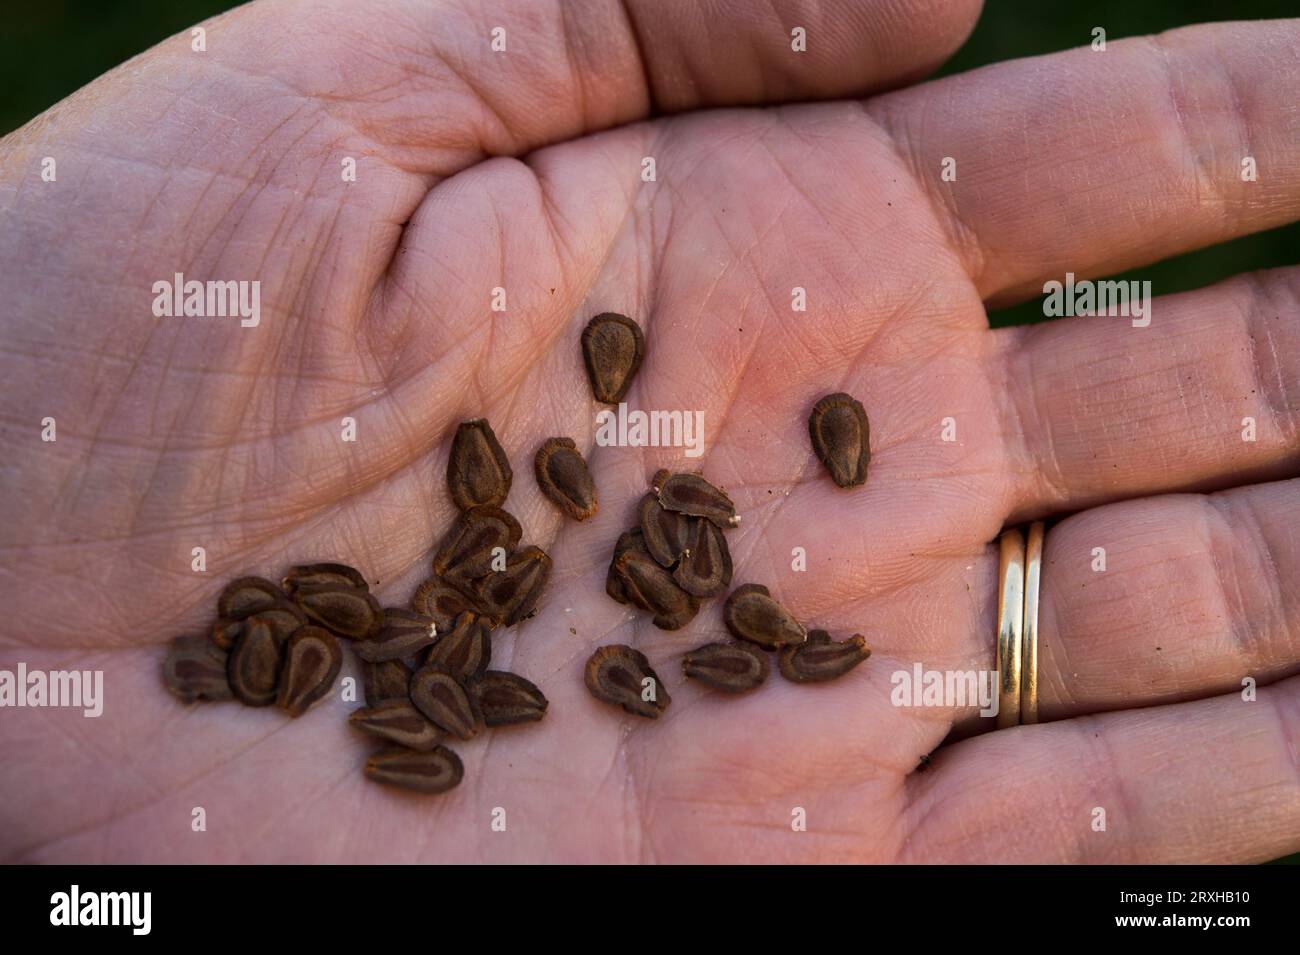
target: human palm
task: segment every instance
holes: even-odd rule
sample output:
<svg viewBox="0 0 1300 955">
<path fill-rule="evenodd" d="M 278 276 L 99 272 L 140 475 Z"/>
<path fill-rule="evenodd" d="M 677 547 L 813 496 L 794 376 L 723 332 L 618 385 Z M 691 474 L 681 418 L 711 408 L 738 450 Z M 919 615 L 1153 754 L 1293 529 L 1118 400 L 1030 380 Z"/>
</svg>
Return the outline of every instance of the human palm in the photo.
<svg viewBox="0 0 1300 955">
<path fill-rule="evenodd" d="M 1104 77 L 1085 72 L 1086 49 L 866 99 L 759 108 L 765 103 L 852 95 L 914 79 L 961 42 L 975 9 L 889 14 L 898 5 L 830 3 L 777 23 L 746 9 L 699 13 L 735 42 L 711 49 L 660 6 L 508 4 L 483 21 L 451 4 L 375 2 L 330 7 L 255 3 L 207 24 L 208 53 L 173 38 L 0 142 L 6 215 L 5 427 L 12 447 L 3 506 L 7 666 L 103 669 L 106 712 L 8 711 L 0 725 L 9 782 L 0 845 L 8 858 L 172 861 L 1253 860 L 1296 850 L 1297 611 L 1283 590 L 1300 563 L 1300 487 L 1281 481 L 1213 495 L 1150 496 L 1292 477 L 1298 469 L 1296 275 L 1284 271 L 1158 302 L 1150 329 L 1118 319 L 1071 319 L 1042 330 L 990 332 L 984 302 L 1014 299 L 1067 270 L 1093 276 L 1297 217 L 1300 204 L 1296 118 L 1296 23 L 1199 28 L 1162 39 L 1168 74 L 1152 76 L 1145 41 L 1114 45 Z M 555 563 L 536 617 L 494 635 L 493 665 L 536 681 L 551 701 L 546 720 L 458 745 L 466 780 L 446 796 L 420 797 L 367 783 L 359 769 L 372 745 L 350 729 L 337 690 L 300 719 L 224 703 L 184 708 L 162 690 L 158 669 L 167 640 L 208 626 L 222 582 L 245 572 L 277 577 L 291 563 L 338 559 L 359 567 L 385 605 L 406 605 L 454 512 L 443 477 L 455 424 L 476 416 L 491 421 L 516 471 L 507 506 Z M 728 537 L 739 583 L 765 583 L 806 625 L 867 636 L 873 658 L 835 683 L 800 687 L 775 678 L 755 693 L 728 699 L 682 679 L 680 654 L 724 633 L 716 600 L 683 630 L 665 633 L 603 593 L 610 552 L 655 469 L 701 470 L 729 492 L 744 520 Z M 992 668 L 997 534 L 1005 522 L 1088 507 L 1049 536 L 1041 624 L 1043 724 L 965 740 L 918 764 L 947 737 L 991 729 L 971 708 L 896 708 L 889 699 L 895 670 Z M 577 339 L 587 317 L 611 309 L 637 318 L 648 354 L 628 400 L 637 409 L 703 411 L 705 449 L 600 447 Z M 818 396 L 843 389 L 864 401 L 873 426 L 870 480 L 855 491 L 834 487 L 810 451 L 806 415 Z M 590 698 L 581 671 L 594 647 L 615 642 L 645 651 L 674 697 L 658 722 L 637 720 Z M 262 322 L 151 316 L 153 282 L 185 277 L 261 281 Z M 573 524 L 541 497 L 529 467 L 536 447 L 556 434 L 575 437 L 599 485 L 600 514 Z M 1279 184 L 1249 195 L 1206 158 L 1240 123 Z M 1213 56 L 1251 96 L 1227 118 L 1201 75 Z M 1273 427 L 1243 444 L 1238 421 L 1258 405 Z M 1108 121 L 1098 101 L 1150 112 L 1149 124 Z M 810 53 L 791 53 L 788 29 L 807 13 Z M 34 184 L 45 155 L 59 161 L 58 182 Z M 1257 704 L 1239 700 L 1243 675 L 1265 685 Z M 55 443 L 30 437 L 46 415 L 58 422 Z M 489 28 L 506 24 L 508 52 L 491 52 Z M 1106 547 L 1111 572 L 1093 572 L 1094 547 Z M 1109 807 L 1108 832 L 1091 828 L 1096 806 Z M 957 181 L 940 178 L 943 156 L 957 157 Z M 1059 113 L 1028 135 L 1044 104 Z M 1230 839 L 1212 825 L 1240 818 Z"/>
</svg>

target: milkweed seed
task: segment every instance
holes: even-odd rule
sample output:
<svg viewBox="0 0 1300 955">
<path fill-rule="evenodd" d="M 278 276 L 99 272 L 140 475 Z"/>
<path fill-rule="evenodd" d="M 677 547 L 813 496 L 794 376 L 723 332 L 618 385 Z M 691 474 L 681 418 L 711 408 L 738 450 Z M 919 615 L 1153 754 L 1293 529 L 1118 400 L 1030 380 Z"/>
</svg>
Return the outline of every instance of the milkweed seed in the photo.
<svg viewBox="0 0 1300 955">
<path fill-rule="evenodd" d="M 762 651 L 742 642 L 728 643 L 717 642 L 702 646 L 688 652 L 683 659 L 683 667 L 685 675 L 715 689 L 730 693 L 741 693 L 755 688 L 765 681 L 770 671 L 770 666 L 766 656 Z"/>
<path fill-rule="evenodd" d="M 403 748 L 385 750 L 370 757 L 365 767 L 365 775 L 373 781 L 427 794 L 442 793 L 454 788 L 462 781 L 464 771 L 462 762 L 453 751 L 444 746 L 438 746 L 426 753 Z"/>
<path fill-rule="evenodd" d="M 527 679 L 510 672 L 489 670 L 471 683 L 468 688 L 476 700 L 484 717 L 485 725 L 489 727 L 508 725 L 541 720 L 548 709 L 548 701 L 539 688 Z"/>
<path fill-rule="evenodd" d="M 315 702 L 328 693 L 340 671 L 342 663 L 342 652 L 336 638 L 323 628 L 307 626 L 299 629 L 291 636 L 286 645 L 276 704 L 293 717 L 300 716 Z"/>
<path fill-rule="evenodd" d="M 448 484 L 453 500 L 460 509 L 465 511 L 480 505 L 500 507 L 507 498 L 512 482 L 512 471 L 508 460 L 491 427 L 485 419 L 476 419 L 460 424 L 453 440 L 447 473 Z"/>
<path fill-rule="evenodd" d="M 672 568 L 681 557 L 687 545 L 686 539 L 689 532 L 691 517 L 667 510 L 660 503 L 657 494 L 646 494 L 638 505 L 638 518 L 645 549 L 664 568 Z"/>
<path fill-rule="evenodd" d="M 655 720 L 671 703 L 670 695 L 642 653 L 624 645 L 611 645 L 598 648 L 587 662 L 584 674 L 585 683 L 592 695 L 601 701 L 622 707 L 627 713 Z"/>
<path fill-rule="evenodd" d="M 805 628 L 779 603 L 771 597 L 767 588 L 756 584 L 746 584 L 734 590 L 725 603 L 723 612 L 724 622 L 731 633 L 738 638 L 752 642 L 768 650 L 773 650 L 786 645 L 803 643 L 808 635 Z"/>
<path fill-rule="evenodd" d="M 615 563 L 615 569 L 622 583 L 624 593 L 630 602 L 654 615 L 652 621 L 659 629 L 672 630 L 679 629 L 694 618 L 699 608 L 699 600 L 679 587 L 671 574 L 647 554 L 631 548 L 619 556 Z"/>
<path fill-rule="evenodd" d="M 234 696 L 249 706 L 268 706 L 275 702 L 284 658 L 283 645 L 275 639 L 272 628 L 264 622 L 257 622 L 247 628 L 237 641 L 228 658 L 227 677 Z"/>
<path fill-rule="evenodd" d="M 227 677 L 227 652 L 213 643 L 205 634 L 179 636 L 173 640 L 163 664 L 163 678 L 166 688 L 183 702 L 230 700 L 233 695 Z"/>
<path fill-rule="evenodd" d="M 347 588 L 328 585 L 317 587 L 298 586 L 294 598 L 310 619 L 341 637 L 354 640 L 365 640 L 376 634 L 383 625 L 383 612 L 376 599 L 365 588 Z"/>
<path fill-rule="evenodd" d="M 473 738 L 484 728 L 483 717 L 473 698 L 469 696 L 463 685 L 450 673 L 435 665 L 426 665 L 414 674 L 411 681 L 410 698 L 417 709 L 441 728 L 459 739 L 466 740 Z"/>
<path fill-rule="evenodd" d="M 549 556 L 538 547 L 528 546 L 509 556 L 505 571 L 492 573 L 483 579 L 478 595 L 485 612 L 502 620 L 509 627 L 531 614 L 549 577 L 552 565 Z"/>
<path fill-rule="evenodd" d="M 218 599 L 218 616 L 222 618 L 238 620 L 264 609 L 268 609 L 285 599 L 285 594 L 271 581 L 258 577 L 245 577 L 234 580 L 226 586 Z"/>
<path fill-rule="evenodd" d="M 370 664 L 363 664 L 364 693 L 367 706 L 373 708 L 391 700 L 409 701 L 409 689 L 411 670 L 400 659 Z"/>
<path fill-rule="evenodd" d="M 364 662 L 375 663 L 403 659 L 432 646 L 437 635 L 437 629 L 433 617 L 398 608 L 386 608 L 383 613 L 383 626 L 373 637 L 356 643 L 354 648 L 357 654 Z"/>
<path fill-rule="evenodd" d="M 642 533 L 638 528 L 623 533 L 617 540 L 606 579 L 606 592 L 613 599 L 620 603 L 625 604 L 630 602 L 624 586 L 622 576 L 617 567 L 618 560 L 626 552 L 630 550 L 636 550 L 648 557 L 649 553 L 645 546 Z"/>
<path fill-rule="evenodd" d="M 733 502 L 722 490 L 696 474 L 684 473 L 673 474 L 661 469 L 652 480 L 652 486 L 657 493 L 661 506 L 670 511 L 707 518 L 722 529 L 736 527 L 740 521 Z"/>
<path fill-rule="evenodd" d="M 442 575 L 455 574 L 466 579 L 477 579 L 490 572 L 494 549 L 499 547 L 510 554 L 521 540 L 522 530 L 515 516 L 497 507 L 479 506 L 463 513 L 440 543 L 433 564 L 434 573 Z"/>
<path fill-rule="evenodd" d="M 549 438 L 537 452 L 534 463 L 537 482 L 543 494 L 565 514 L 577 521 L 582 521 L 597 513 L 598 507 L 595 485 L 584 459 L 572 439 L 565 437 Z"/>
<path fill-rule="evenodd" d="M 693 518 L 690 523 L 683 555 L 672 577 L 682 589 L 696 597 L 707 598 L 723 593 L 731 585 L 733 569 L 728 546 L 721 530 L 710 521 L 703 518 Z"/>
<path fill-rule="evenodd" d="M 358 730 L 387 740 L 412 750 L 429 751 L 440 745 L 446 738 L 446 734 L 422 714 L 408 700 L 391 700 L 380 704 L 352 712 L 349 716 L 349 723 Z"/>
<path fill-rule="evenodd" d="M 618 404 L 626 395 L 644 359 L 645 345 L 643 333 L 639 326 L 629 318 L 620 314 L 608 312 L 595 316 L 586 326 L 581 337 L 583 356 L 593 394 L 597 401 L 608 404 Z"/>
<path fill-rule="evenodd" d="M 819 682 L 834 679 L 847 673 L 870 656 L 871 652 L 866 645 L 864 637 L 859 634 L 841 642 L 832 642 L 825 630 L 814 630 L 809 632 L 807 642 L 798 645 L 783 647 L 779 654 L 779 668 L 784 678 L 799 683 Z"/>
<path fill-rule="evenodd" d="M 814 452 L 839 487 L 846 488 L 861 485 L 866 481 L 869 458 L 869 423 L 863 405 L 845 392 L 823 396 L 815 405 L 809 419 L 809 430 Z"/>
<path fill-rule="evenodd" d="M 291 594 L 299 587 L 310 587 L 331 586 L 349 588 L 368 588 L 367 581 L 359 572 L 350 566 L 338 563 L 318 563 L 294 566 L 283 580 L 283 588 Z"/>
<path fill-rule="evenodd" d="M 424 661 L 426 665 L 436 665 L 462 682 L 483 674 L 489 665 L 491 654 L 491 641 L 489 632 L 473 614 L 465 613 L 460 616 L 451 630 L 441 634 L 429 650 Z"/>
<path fill-rule="evenodd" d="M 427 580 L 418 587 L 411 601 L 411 605 L 415 612 L 433 618 L 439 633 L 447 632 L 454 628 L 456 618 L 465 613 L 478 613 L 483 609 L 478 597 L 465 594 L 461 589 L 454 587 L 443 578 L 436 576 Z"/>
</svg>

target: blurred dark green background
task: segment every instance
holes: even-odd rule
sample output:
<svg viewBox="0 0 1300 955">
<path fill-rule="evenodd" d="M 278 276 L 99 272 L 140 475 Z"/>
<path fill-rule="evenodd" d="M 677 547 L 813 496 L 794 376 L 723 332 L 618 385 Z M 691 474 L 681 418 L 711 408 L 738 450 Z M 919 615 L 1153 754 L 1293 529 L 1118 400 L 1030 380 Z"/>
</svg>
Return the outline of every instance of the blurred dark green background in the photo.
<svg viewBox="0 0 1300 955">
<path fill-rule="evenodd" d="M 170 35 L 237 4 L 220 0 L 42 0 L 26 3 L 6 0 L 0 27 L 0 135 L 7 133 L 112 67 Z M 1262 19 L 1300 16 L 1300 0 L 1128 0 L 1124 2 L 1070 3 L 1048 0 L 986 0 L 986 9 L 973 35 L 940 75 L 954 73 L 1006 59 L 1041 54 L 1087 44 L 1094 26 L 1105 27 L 1108 40 L 1160 31 L 1192 23 L 1231 19 Z M 1206 285 L 1245 270 L 1296 264 L 1300 259 L 1300 227 L 1300 222 L 1122 274 L 1125 279 L 1151 280 L 1158 295 Z M 996 326 L 1043 320 L 1040 301 L 1033 300 L 990 316 Z M 1281 861 L 1300 864 L 1300 854 Z"/>
</svg>

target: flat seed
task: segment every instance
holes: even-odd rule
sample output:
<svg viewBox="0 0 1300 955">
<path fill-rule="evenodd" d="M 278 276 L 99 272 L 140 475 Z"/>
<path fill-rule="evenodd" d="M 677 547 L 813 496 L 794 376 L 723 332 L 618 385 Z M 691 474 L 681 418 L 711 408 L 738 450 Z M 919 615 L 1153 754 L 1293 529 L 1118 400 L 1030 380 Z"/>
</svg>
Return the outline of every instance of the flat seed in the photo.
<svg viewBox="0 0 1300 955">
<path fill-rule="evenodd" d="M 239 620 L 259 611 L 273 606 L 285 599 L 284 593 L 271 581 L 258 577 L 243 577 L 229 583 L 218 598 L 218 617 Z"/>
<path fill-rule="evenodd" d="M 364 772 L 369 779 L 381 783 L 423 793 L 433 794 L 445 792 L 457 786 L 462 780 L 464 771 L 462 762 L 454 752 L 444 746 L 438 746 L 426 753 L 403 748 L 386 750 L 371 756 L 367 761 Z"/>
<path fill-rule="evenodd" d="M 308 626 L 299 629 L 289 638 L 285 648 L 284 661 L 276 703 L 292 717 L 300 716 L 315 702 L 328 693 L 340 671 L 342 663 L 342 651 L 336 638 L 323 628 Z"/>
<path fill-rule="evenodd" d="M 620 603 L 625 604 L 630 602 L 620 573 L 617 568 L 617 563 L 620 557 L 629 550 L 636 550 L 648 557 L 649 553 L 645 546 L 643 534 L 638 528 L 623 533 L 616 542 L 606 580 L 606 592 L 613 599 Z"/>
<path fill-rule="evenodd" d="M 357 642 L 354 648 L 358 656 L 364 661 L 373 663 L 396 660 L 411 656 L 432 645 L 437 635 L 437 628 L 432 617 L 399 608 L 386 608 L 383 613 L 384 624 L 376 635 L 366 640 Z"/>
<path fill-rule="evenodd" d="M 450 673 L 462 682 L 483 674 L 489 665 L 491 653 L 490 631 L 481 624 L 475 614 L 465 613 L 458 618 L 453 629 L 440 635 L 426 655 L 424 663 L 436 665 Z"/>
<path fill-rule="evenodd" d="M 508 627 L 531 614 L 549 577 L 552 565 L 549 556 L 538 547 L 529 545 L 509 557 L 505 571 L 493 573 L 484 578 L 479 593 L 481 603 L 486 613 L 502 619 Z"/>
<path fill-rule="evenodd" d="M 739 693 L 753 689 L 765 681 L 770 671 L 770 666 L 765 654 L 752 646 L 741 642 L 730 643 L 716 642 L 699 647 L 685 654 L 683 662 L 685 675 L 715 689 L 730 693 Z"/>
<path fill-rule="evenodd" d="M 841 642 L 832 642 L 825 630 L 809 631 L 808 641 L 802 644 L 782 648 L 779 654 L 779 669 L 785 678 L 798 683 L 819 682 L 834 679 L 847 673 L 870 656 L 871 651 L 866 645 L 864 637 L 859 634 Z"/>
<path fill-rule="evenodd" d="M 396 700 L 408 703 L 411 671 L 400 659 L 363 665 L 365 699 L 368 707 L 374 708 L 385 702 Z"/>
<path fill-rule="evenodd" d="M 272 607 L 259 611 L 243 621 L 245 629 L 255 621 L 263 622 L 271 627 L 274 637 L 281 646 L 300 628 L 308 623 L 307 615 L 295 604 L 285 600 Z M 214 628 L 214 640 L 217 632 Z"/>
<path fill-rule="evenodd" d="M 315 587 L 328 585 L 349 588 L 357 587 L 368 589 L 367 581 L 359 572 L 350 566 L 338 563 L 318 563 L 293 567 L 282 583 L 285 590 L 291 594 L 300 586 Z"/>
<path fill-rule="evenodd" d="M 435 574 L 445 575 L 454 573 L 464 578 L 476 579 L 490 572 L 495 549 L 500 548 L 507 554 L 513 551 L 521 539 L 523 529 L 512 515 L 497 507 L 480 506 L 464 512 L 441 542 L 433 562 Z"/>
<path fill-rule="evenodd" d="M 276 640 L 272 628 L 265 623 L 258 622 L 247 628 L 237 641 L 228 658 L 227 678 L 234 696 L 247 706 L 268 706 L 275 702 L 284 658 L 283 645 Z"/>
<path fill-rule="evenodd" d="M 724 605 L 723 615 L 726 626 L 734 636 L 749 641 L 769 650 L 792 644 L 801 644 L 807 639 L 807 631 L 783 606 L 772 598 L 767 588 L 756 584 L 746 584 L 734 590 Z"/>
<path fill-rule="evenodd" d="M 440 577 L 433 577 L 421 584 L 417 589 L 411 601 L 411 606 L 415 612 L 432 618 L 441 634 L 447 632 L 454 628 L 456 618 L 465 613 L 478 613 L 482 608 L 477 596 L 472 597 Z"/>
<path fill-rule="evenodd" d="M 218 618 L 214 624 L 210 637 L 212 643 L 221 650 L 228 652 L 245 630 L 244 620 Z"/>
<path fill-rule="evenodd" d="M 227 652 L 216 645 L 204 634 L 177 637 L 173 640 L 163 666 L 163 678 L 166 689 L 184 702 L 230 700 L 233 695 L 227 677 Z"/>
<path fill-rule="evenodd" d="M 601 701 L 622 707 L 627 713 L 655 720 L 671 703 L 670 695 L 642 653 L 624 644 L 599 647 L 587 662 L 584 675 L 585 682 L 592 695 Z"/>
<path fill-rule="evenodd" d="M 660 503 L 657 494 L 646 494 L 638 505 L 638 518 L 645 549 L 662 567 L 671 568 L 677 563 L 687 546 L 686 540 L 690 527 L 690 517 L 676 512 L 666 510 Z"/>
<path fill-rule="evenodd" d="M 597 401 L 609 404 L 618 404 L 626 395 L 644 358 L 645 350 L 644 336 L 639 326 L 629 318 L 620 314 L 608 312 L 595 316 L 586 326 L 581 337 L 583 356 L 593 393 Z"/>
<path fill-rule="evenodd" d="M 515 724 L 541 720 L 547 710 L 548 702 L 541 690 L 527 679 L 510 672 L 489 670 L 469 685 L 469 689 L 475 698 L 484 716 L 485 725 L 489 727 Z"/>
<path fill-rule="evenodd" d="M 383 623 L 383 612 L 377 601 L 365 588 L 347 588 L 327 585 L 319 587 L 299 586 L 293 597 L 310 619 L 341 637 L 354 640 L 365 640 L 377 634 Z"/>
<path fill-rule="evenodd" d="M 624 592 L 630 602 L 654 615 L 652 621 L 659 629 L 672 630 L 679 629 L 694 618 L 699 608 L 699 601 L 680 587 L 671 574 L 648 555 L 632 548 L 619 556 L 614 565 L 622 584 Z"/>
<path fill-rule="evenodd" d="M 441 728 L 459 739 L 466 740 L 473 738 L 484 726 L 483 717 L 474 700 L 467 692 L 462 684 L 450 673 L 436 665 L 425 665 L 412 676 L 410 694 L 411 702 L 427 717 Z"/>
<path fill-rule="evenodd" d="M 462 511 L 483 505 L 500 507 L 508 495 L 512 481 L 512 472 L 508 459 L 486 419 L 476 419 L 460 424 L 453 440 L 447 473 L 448 484 L 453 500 Z"/>
<path fill-rule="evenodd" d="M 537 452 L 534 463 L 537 481 L 542 493 L 564 513 L 577 521 L 582 521 L 598 513 L 598 503 L 595 486 L 585 461 L 572 439 L 565 437 L 549 438 Z"/>
<path fill-rule="evenodd" d="M 732 580 L 733 568 L 728 546 L 721 530 L 710 521 L 703 518 L 692 518 L 683 555 L 673 574 L 674 579 L 680 587 L 688 593 L 701 598 L 713 597 L 726 591 Z"/>
<path fill-rule="evenodd" d="M 423 715 L 407 700 L 391 700 L 380 704 L 352 712 L 349 716 L 349 723 L 358 730 L 387 740 L 412 750 L 431 751 L 446 739 L 446 734 Z"/>
<path fill-rule="evenodd" d="M 870 455 L 869 446 L 869 423 L 863 404 L 844 392 L 823 396 L 815 405 L 809 419 L 809 430 L 814 452 L 839 487 L 845 488 L 865 484 Z"/>
<path fill-rule="evenodd" d="M 662 469 L 652 480 L 652 485 L 657 492 L 660 503 L 666 510 L 706 518 L 721 528 L 731 528 L 737 526 L 740 520 L 735 510 L 734 504 L 725 492 L 696 474 L 682 473 L 672 474 Z"/>
</svg>

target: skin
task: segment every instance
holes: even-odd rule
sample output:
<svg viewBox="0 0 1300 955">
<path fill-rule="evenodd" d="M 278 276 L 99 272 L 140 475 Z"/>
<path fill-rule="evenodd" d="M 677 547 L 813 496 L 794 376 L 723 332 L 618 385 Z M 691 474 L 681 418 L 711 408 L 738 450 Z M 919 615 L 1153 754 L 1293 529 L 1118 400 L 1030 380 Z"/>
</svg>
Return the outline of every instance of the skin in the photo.
<svg viewBox="0 0 1300 955">
<path fill-rule="evenodd" d="M 1300 21 L 1206 25 L 920 82 L 973 28 L 976 2 L 439 2 L 254 3 L 206 23 L 207 53 L 177 36 L 102 78 L 0 142 L 0 364 L 5 494 L 0 497 L 0 667 L 102 669 L 106 709 L 97 720 L 68 709 L 7 709 L 0 718 L 0 856 L 10 861 L 560 861 L 1251 862 L 1300 850 L 1300 322 L 1300 271 L 1283 269 L 1155 300 L 1149 328 L 1102 317 L 990 332 L 985 309 L 1036 294 L 1046 280 L 1103 275 L 1300 218 Z M 456 423 L 487 416 L 515 467 L 508 507 L 556 564 L 538 615 L 494 640 L 493 665 L 536 681 L 552 701 L 546 720 L 458 745 L 466 781 L 449 795 L 425 798 L 370 784 L 359 771 L 372 745 L 350 729 L 337 691 L 300 718 L 231 704 L 183 706 L 163 692 L 158 671 L 169 638 L 206 628 L 225 580 L 318 559 L 357 565 L 386 605 L 405 605 L 454 513 L 442 477 Z M 779 679 L 735 700 L 683 681 L 680 654 L 721 635 L 720 599 L 680 632 L 664 633 L 603 595 L 609 553 L 655 469 L 702 469 L 734 497 L 744 522 L 728 535 L 739 583 L 765 583 L 806 625 L 868 637 L 873 658 L 837 683 L 807 687 Z M 1040 618 L 1041 724 L 994 732 L 976 707 L 896 707 L 889 700 L 894 670 L 992 669 L 998 534 L 1005 524 L 1069 514 L 1048 533 Z M 633 408 L 703 410 L 706 452 L 595 447 L 595 413 L 576 342 L 586 319 L 608 309 L 636 317 L 649 349 L 628 401 Z M 869 411 L 874 455 L 865 488 L 838 490 L 810 452 L 805 419 L 817 397 L 844 389 Z M 616 642 L 645 651 L 674 698 L 660 721 L 637 720 L 590 698 L 580 676 L 593 649 Z M 152 316 L 152 283 L 173 276 L 261 281 L 262 322 Z M 559 434 L 574 437 L 598 480 L 600 514 L 577 525 L 540 497 L 529 464 L 538 445 Z M 789 29 L 808 27 L 808 53 L 790 53 Z M 508 54 L 489 51 L 493 25 L 508 28 Z M 1240 182 L 1244 154 L 1256 157 L 1259 182 Z M 58 160 L 57 183 L 40 181 L 44 156 Z M 791 548 L 806 549 L 808 573 L 791 571 Z M 57 442 L 39 440 L 44 417 L 57 419 Z M 807 289 L 808 311 L 791 310 L 792 287 Z M 357 182 L 340 181 L 345 156 L 357 159 Z M 656 182 L 640 181 L 644 156 L 656 158 Z M 507 289 L 507 312 L 488 307 L 496 286 Z M 1257 441 L 1241 440 L 1244 416 L 1257 418 Z M 957 181 L 939 178 L 944 156 L 957 160 Z M 357 441 L 340 441 L 345 416 L 356 419 Z"/>
</svg>

